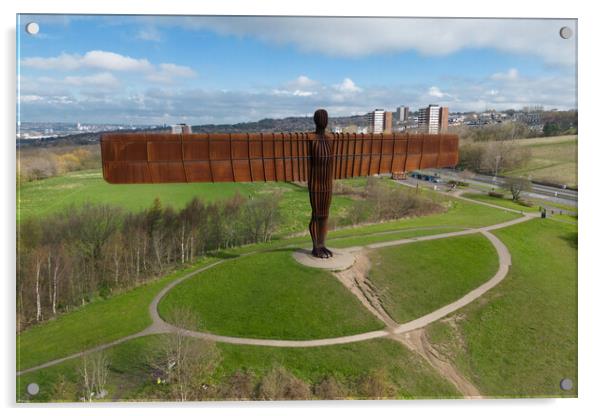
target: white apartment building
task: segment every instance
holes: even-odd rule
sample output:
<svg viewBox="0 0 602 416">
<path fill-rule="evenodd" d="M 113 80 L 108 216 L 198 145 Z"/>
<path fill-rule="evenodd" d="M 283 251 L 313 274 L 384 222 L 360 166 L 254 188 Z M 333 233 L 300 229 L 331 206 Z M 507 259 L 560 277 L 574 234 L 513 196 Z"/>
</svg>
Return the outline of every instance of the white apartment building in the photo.
<svg viewBox="0 0 602 416">
<path fill-rule="evenodd" d="M 419 130 L 424 133 L 431 134 L 435 134 L 439 133 L 440 125 L 439 117 L 440 115 L 440 109 L 439 105 L 430 104 L 429 107 L 419 109 L 419 116 L 418 120 Z"/>
<path fill-rule="evenodd" d="M 383 133 L 384 129 L 384 121 L 385 113 L 384 109 L 377 109 L 368 114 L 369 122 L 369 132 L 377 134 L 379 133 Z"/>
</svg>

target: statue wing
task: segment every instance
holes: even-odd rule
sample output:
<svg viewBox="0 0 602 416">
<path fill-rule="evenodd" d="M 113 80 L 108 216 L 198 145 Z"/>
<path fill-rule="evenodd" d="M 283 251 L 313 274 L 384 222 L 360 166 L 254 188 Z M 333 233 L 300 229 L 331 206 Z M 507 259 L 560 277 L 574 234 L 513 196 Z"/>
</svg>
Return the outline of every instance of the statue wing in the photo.
<svg viewBox="0 0 602 416">
<path fill-rule="evenodd" d="M 172 134 L 110 133 L 101 136 L 101 150 L 104 179 L 110 183 L 226 182 L 283 181 L 306 181 L 308 176 L 309 142 L 315 139 L 314 133 L 253 133 L 231 134 Z M 333 134 L 327 136 L 332 144 L 335 179 L 349 178 L 381 173 L 402 172 L 422 168 L 455 166 L 458 159 L 458 138 L 454 135 L 419 135 L 397 134 L 390 135 L 374 134 Z"/>
<path fill-rule="evenodd" d="M 420 169 L 430 168 L 453 167 L 458 163 L 458 145 L 459 141 L 457 135 L 442 134 L 438 135 L 395 133 L 393 134 L 333 134 L 333 145 L 335 157 L 334 178 L 339 179 L 389 173 L 400 173 Z"/>
</svg>

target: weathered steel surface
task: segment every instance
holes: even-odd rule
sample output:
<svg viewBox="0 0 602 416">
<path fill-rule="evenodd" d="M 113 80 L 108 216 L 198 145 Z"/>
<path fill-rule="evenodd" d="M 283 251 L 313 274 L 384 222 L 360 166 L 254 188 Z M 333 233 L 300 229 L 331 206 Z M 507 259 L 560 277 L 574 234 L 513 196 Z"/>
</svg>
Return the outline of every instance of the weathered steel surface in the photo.
<svg viewBox="0 0 602 416">
<path fill-rule="evenodd" d="M 309 144 L 308 177 L 308 188 L 312 214 L 309 226 L 309 229 L 313 244 L 312 253 L 315 257 L 325 258 L 333 256 L 332 252 L 324 246 L 328 228 L 329 209 L 331 204 L 335 163 L 334 150 L 334 146 L 335 141 L 326 137 L 325 131 L 328 121 L 328 116 L 326 110 L 320 109 L 315 112 L 314 119 L 316 126 L 315 140 L 312 140 Z"/>
<path fill-rule="evenodd" d="M 114 183 L 215 182 L 289 181 L 307 181 L 310 144 L 316 140 L 316 133 L 184 134 L 170 134 L 110 133 L 101 136 L 103 175 L 107 182 Z M 437 135 L 395 133 L 391 134 L 324 134 L 333 151 L 333 179 L 339 179 L 383 173 L 397 173 L 427 168 L 456 166 L 458 159 L 458 136 L 446 134 Z"/>
</svg>

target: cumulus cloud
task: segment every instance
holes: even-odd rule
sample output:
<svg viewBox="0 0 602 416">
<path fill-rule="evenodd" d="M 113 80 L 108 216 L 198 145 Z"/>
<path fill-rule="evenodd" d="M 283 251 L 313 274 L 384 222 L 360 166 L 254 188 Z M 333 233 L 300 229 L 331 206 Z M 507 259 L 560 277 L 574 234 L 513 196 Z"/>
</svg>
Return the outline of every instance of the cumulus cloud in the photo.
<svg viewBox="0 0 602 416">
<path fill-rule="evenodd" d="M 438 87 L 434 86 L 433 86 L 429 88 L 429 90 L 428 95 L 432 97 L 438 98 L 442 98 L 448 96 L 449 96 L 449 94 L 442 92 Z"/>
<path fill-rule="evenodd" d="M 342 83 L 335 85 L 335 89 L 343 93 L 354 93 L 362 91 L 362 89 L 355 84 L 350 78 L 345 78 L 342 82 Z"/>
<path fill-rule="evenodd" d="M 24 58 L 21 62 L 22 66 L 40 69 L 49 70 L 53 69 L 57 70 L 70 71 L 82 68 L 89 68 L 120 71 L 147 71 L 153 68 L 148 60 L 144 59 L 137 59 L 112 52 L 97 50 L 92 50 L 83 55 L 62 53 L 61 55 L 54 57 L 32 57 Z"/>
<path fill-rule="evenodd" d="M 170 84 L 182 79 L 195 77 L 197 73 L 190 67 L 171 63 L 161 63 L 157 65 L 150 63 L 146 58 L 134 58 L 109 51 L 93 50 L 81 55 L 64 53 L 54 57 L 29 57 L 22 60 L 20 65 L 41 70 L 55 70 L 67 72 L 83 69 L 101 69 L 106 71 L 125 72 L 139 72 L 145 74 L 146 80 L 156 83 L 163 83 Z M 108 73 L 104 73 L 100 79 L 95 79 L 91 75 L 87 79 L 77 76 L 70 76 L 73 86 L 80 82 L 114 83 L 115 77 Z"/>
</svg>

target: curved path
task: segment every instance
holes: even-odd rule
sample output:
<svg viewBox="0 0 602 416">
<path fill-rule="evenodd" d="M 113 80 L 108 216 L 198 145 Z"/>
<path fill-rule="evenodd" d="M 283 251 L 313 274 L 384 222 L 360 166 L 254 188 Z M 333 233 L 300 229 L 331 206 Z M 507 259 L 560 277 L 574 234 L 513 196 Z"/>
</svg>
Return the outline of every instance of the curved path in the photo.
<svg viewBox="0 0 602 416">
<path fill-rule="evenodd" d="M 133 339 L 147 335 L 173 333 L 179 332 L 191 337 L 200 338 L 225 343 L 261 346 L 302 348 L 343 344 L 385 337 L 398 335 L 424 327 L 467 305 L 501 282 L 507 274 L 511 263 L 511 256 L 506 246 L 495 236 L 490 231 L 510 226 L 527 221 L 538 216 L 537 214 L 523 214 L 522 217 L 494 225 L 478 228 L 472 228 L 451 232 L 370 244 L 364 247 L 369 248 L 378 248 L 460 236 L 479 233 L 485 236 L 492 244 L 496 250 L 499 260 L 499 266 L 495 275 L 486 282 L 457 300 L 417 319 L 404 323 L 392 328 L 339 337 L 308 340 L 285 340 L 236 337 L 219 335 L 207 332 L 193 331 L 177 327 L 164 321 L 158 313 L 158 305 L 162 298 L 174 287 L 180 283 L 200 273 L 230 260 L 221 260 L 201 268 L 169 283 L 154 297 L 149 306 L 149 313 L 152 319 L 152 324 L 142 331 L 96 347 L 17 372 L 17 376 L 55 365 L 71 359 L 80 357 L 87 354 L 103 350 Z M 259 253 L 259 251 L 244 254 L 236 258 Z"/>
</svg>

